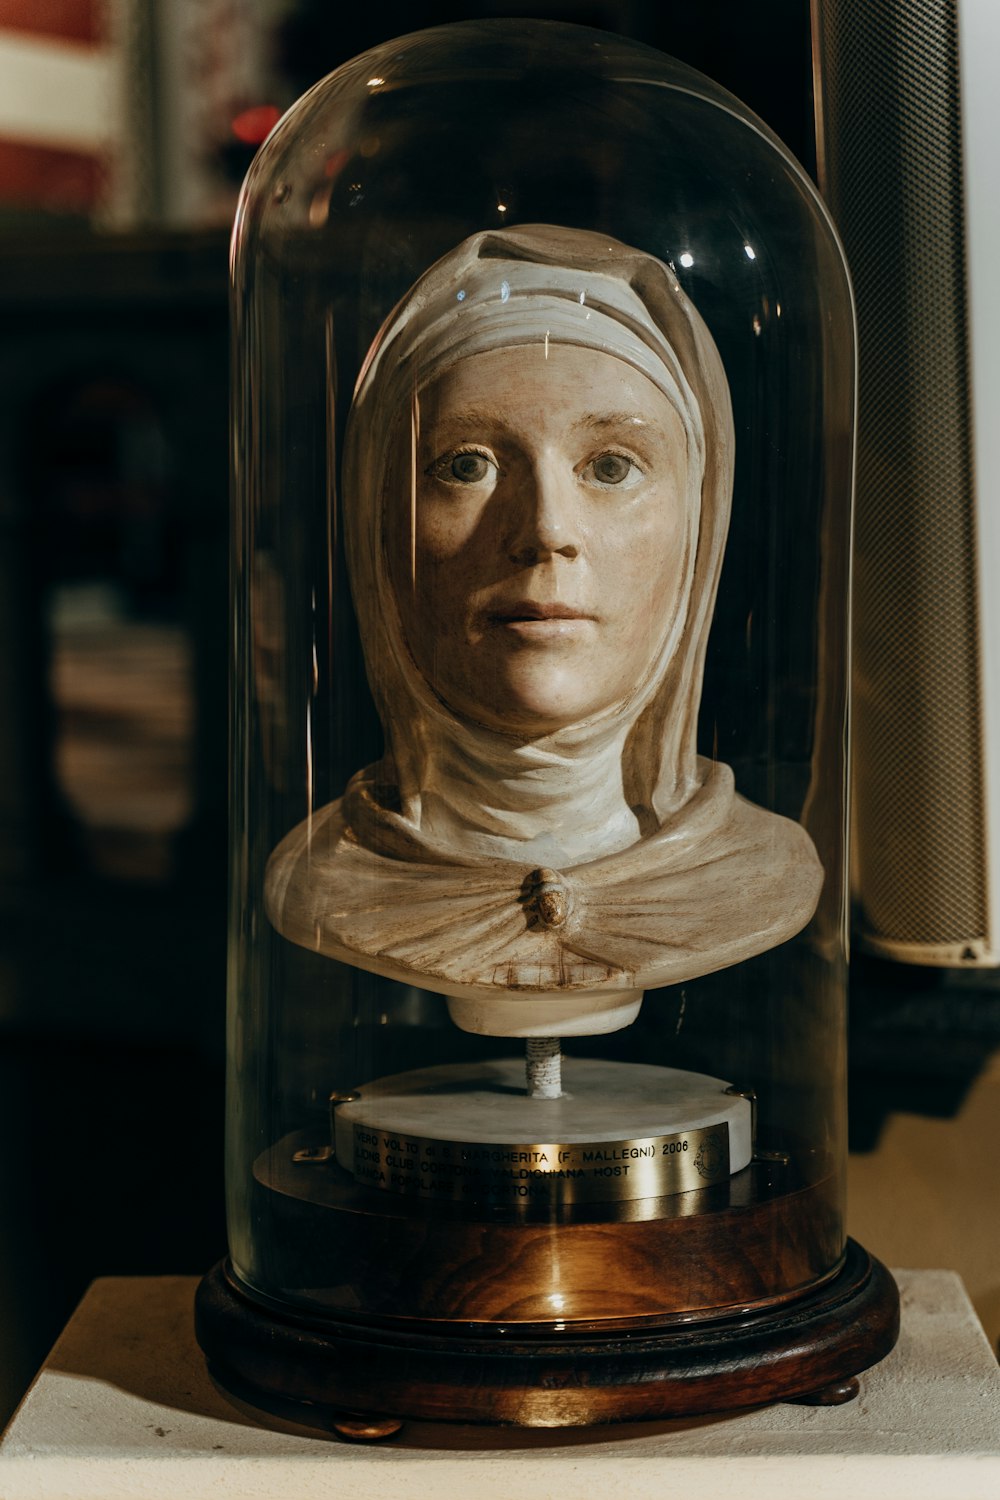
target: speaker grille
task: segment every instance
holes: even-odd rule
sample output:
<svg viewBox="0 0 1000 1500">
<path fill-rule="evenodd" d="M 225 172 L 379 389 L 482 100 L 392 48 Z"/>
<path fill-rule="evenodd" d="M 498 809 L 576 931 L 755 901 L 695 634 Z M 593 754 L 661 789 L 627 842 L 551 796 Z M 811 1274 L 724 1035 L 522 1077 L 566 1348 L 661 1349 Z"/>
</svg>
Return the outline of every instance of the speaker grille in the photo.
<svg viewBox="0 0 1000 1500">
<path fill-rule="evenodd" d="M 967 339 L 957 5 L 936 0 L 818 0 L 818 29 L 823 183 L 845 244 L 857 296 L 859 332 L 859 434 L 855 584 L 854 740 L 856 873 L 865 932 L 879 944 L 962 947 L 980 942 L 986 934 L 983 773 L 979 687 L 975 512 Z"/>
</svg>

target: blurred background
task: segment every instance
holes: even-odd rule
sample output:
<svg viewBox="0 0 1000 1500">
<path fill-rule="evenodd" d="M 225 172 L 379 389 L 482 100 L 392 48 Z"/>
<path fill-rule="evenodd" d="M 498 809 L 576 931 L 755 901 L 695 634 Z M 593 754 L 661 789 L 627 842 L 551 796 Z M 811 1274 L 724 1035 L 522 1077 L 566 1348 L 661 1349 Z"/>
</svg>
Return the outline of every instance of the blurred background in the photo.
<svg viewBox="0 0 1000 1500">
<path fill-rule="evenodd" d="M 808 0 L 603 0 L 558 4 L 333 4 L 328 0 L 0 0 L 0 1421 L 9 1413 L 90 1279 L 105 1274 L 200 1273 L 225 1252 L 222 1161 L 226 890 L 227 674 L 227 237 L 240 183 L 257 147 L 285 108 L 314 81 L 366 47 L 420 27 L 486 15 L 549 17 L 620 32 L 659 47 L 711 75 L 757 110 L 812 173 L 816 170 Z M 988 978 L 858 964 L 853 1035 L 852 1231 L 890 1264 L 951 1265 L 962 1271 L 993 1340 L 1000 1331 L 1000 1214 L 992 1152 L 1000 1121 L 1000 996 Z"/>
</svg>

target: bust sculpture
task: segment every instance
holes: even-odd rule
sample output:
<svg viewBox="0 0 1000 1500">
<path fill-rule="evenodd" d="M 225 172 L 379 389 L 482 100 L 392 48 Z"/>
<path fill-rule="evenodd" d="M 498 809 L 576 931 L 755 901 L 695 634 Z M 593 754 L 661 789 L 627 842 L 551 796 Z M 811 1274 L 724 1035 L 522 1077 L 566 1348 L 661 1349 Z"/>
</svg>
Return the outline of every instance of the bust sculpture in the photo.
<svg viewBox="0 0 1000 1500">
<path fill-rule="evenodd" d="M 447 995 L 451 1016 L 463 1028 L 494 1035 L 569 1035 L 612 1031 L 635 1017 L 645 988 L 680 982 L 742 960 L 789 939 L 812 918 L 824 876 L 810 838 L 799 825 L 740 798 L 729 767 L 697 755 L 696 732 L 704 660 L 725 545 L 732 494 L 734 438 L 729 391 L 721 359 L 706 326 L 664 263 L 600 234 L 551 225 L 476 234 L 430 268 L 384 323 L 358 379 L 346 437 L 342 498 L 348 563 L 371 689 L 386 733 L 383 760 L 356 773 L 341 799 L 316 811 L 281 842 L 268 865 L 266 897 L 270 920 L 291 941 L 362 968 Z"/>
</svg>

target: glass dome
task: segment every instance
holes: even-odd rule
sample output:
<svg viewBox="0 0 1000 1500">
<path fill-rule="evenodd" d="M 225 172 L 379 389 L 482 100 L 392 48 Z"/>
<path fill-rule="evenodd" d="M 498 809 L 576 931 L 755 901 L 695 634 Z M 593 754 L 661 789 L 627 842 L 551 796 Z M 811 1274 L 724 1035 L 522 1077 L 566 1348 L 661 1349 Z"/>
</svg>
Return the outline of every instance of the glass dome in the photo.
<svg viewBox="0 0 1000 1500">
<path fill-rule="evenodd" d="M 778 1323 L 826 1296 L 874 1297 L 882 1309 L 871 1347 L 800 1369 L 786 1350 L 755 1399 L 841 1380 L 892 1345 L 893 1296 L 844 1229 L 847 621 L 855 367 L 852 301 L 842 253 L 812 184 L 769 130 L 720 87 L 650 49 L 583 28 L 493 21 L 443 27 L 376 48 L 316 85 L 278 124 L 250 170 L 234 229 L 234 693 L 228 1179 L 231 1262 L 199 1316 L 209 1355 L 259 1389 L 368 1412 L 551 1423 L 545 1360 L 560 1340 L 651 1337 L 663 1394 L 598 1395 L 592 1374 L 556 1420 L 581 1421 L 746 1403 L 746 1388 L 695 1394 L 669 1344 L 679 1331 Z M 525 1369 L 438 1404 L 381 1366 L 376 1390 L 318 1364 L 309 1379 L 241 1367 L 221 1326 L 238 1305 L 242 1316 L 288 1320 L 316 1342 L 429 1339 L 494 1362 L 514 1339 Z"/>
</svg>

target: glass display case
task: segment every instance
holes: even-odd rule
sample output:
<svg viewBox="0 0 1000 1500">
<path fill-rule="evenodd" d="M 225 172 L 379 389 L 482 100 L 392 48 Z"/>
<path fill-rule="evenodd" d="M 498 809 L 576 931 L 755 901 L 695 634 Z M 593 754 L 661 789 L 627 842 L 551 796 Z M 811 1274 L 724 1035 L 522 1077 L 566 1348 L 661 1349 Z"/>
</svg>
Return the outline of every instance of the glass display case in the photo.
<svg viewBox="0 0 1000 1500">
<path fill-rule="evenodd" d="M 888 1273 L 845 1236 L 846 715 L 855 353 L 851 291 L 840 247 L 811 183 L 769 130 L 720 87 L 654 51 L 598 32 L 548 23 L 474 22 L 423 32 L 373 50 L 316 85 L 278 124 L 247 177 L 234 233 L 234 674 L 229 1139 L 230 1260 L 202 1283 L 198 1332 L 221 1378 L 262 1404 L 291 1400 L 319 1421 L 375 1437 L 409 1416 L 554 1426 L 706 1411 L 786 1397 L 843 1400 L 895 1340 L 897 1297 Z"/>
</svg>

